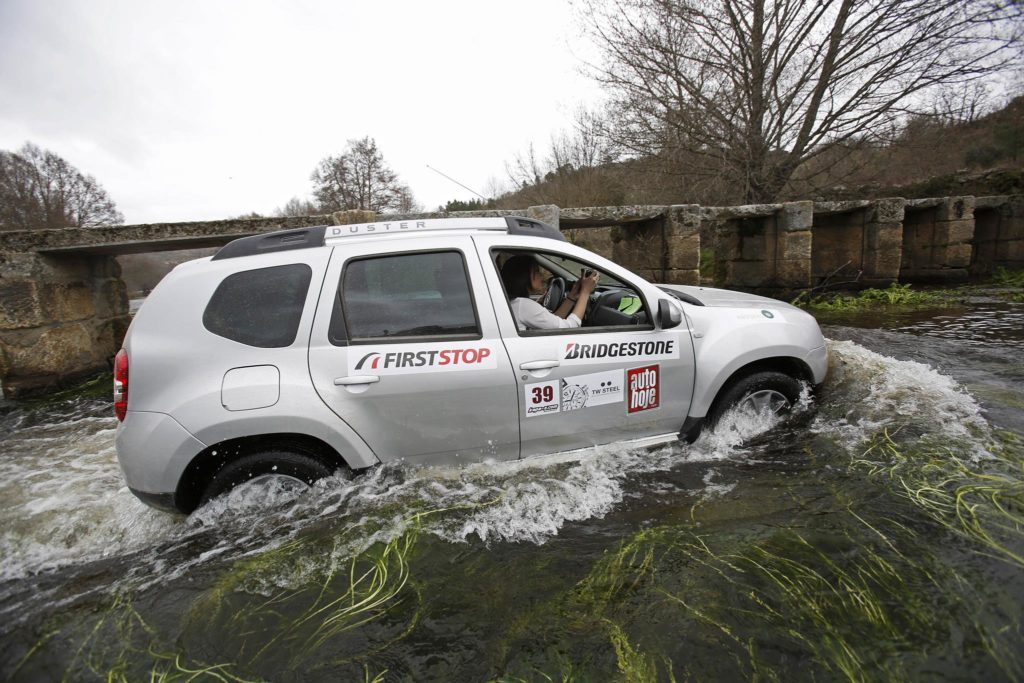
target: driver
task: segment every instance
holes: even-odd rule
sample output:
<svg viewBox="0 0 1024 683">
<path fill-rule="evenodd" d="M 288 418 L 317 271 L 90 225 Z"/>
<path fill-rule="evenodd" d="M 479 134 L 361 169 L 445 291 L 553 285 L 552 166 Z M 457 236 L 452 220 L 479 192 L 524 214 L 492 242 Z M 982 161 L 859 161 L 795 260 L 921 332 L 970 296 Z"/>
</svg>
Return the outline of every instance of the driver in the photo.
<svg viewBox="0 0 1024 683">
<path fill-rule="evenodd" d="M 521 254 L 512 257 L 502 266 L 501 275 L 518 329 L 556 329 L 580 327 L 586 309 L 588 298 L 597 285 L 598 274 L 592 270 L 576 281 L 568 295 L 560 302 L 553 312 L 546 309 L 539 301 L 543 299 L 547 289 L 541 267 L 532 255 Z"/>
</svg>

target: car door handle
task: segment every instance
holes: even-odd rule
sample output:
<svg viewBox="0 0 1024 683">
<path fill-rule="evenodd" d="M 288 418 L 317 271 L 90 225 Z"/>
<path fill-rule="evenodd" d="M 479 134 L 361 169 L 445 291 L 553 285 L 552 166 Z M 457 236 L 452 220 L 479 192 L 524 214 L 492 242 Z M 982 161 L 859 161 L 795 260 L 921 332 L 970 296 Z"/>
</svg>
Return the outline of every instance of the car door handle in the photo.
<svg viewBox="0 0 1024 683">
<path fill-rule="evenodd" d="M 334 384 L 340 386 L 366 385 L 378 382 L 380 381 L 380 377 L 375 375 L 356 375 L 352 376 L 340 377 L 334 379 Z"/>
<path fill-rule="evenodd" d="M 520 365 L 520 369 L 529 371 L 551 369 L 559 366 L 561 361 L 555 360 L 538 360 L 536 361 L 525 362 Z"/>
</svg>

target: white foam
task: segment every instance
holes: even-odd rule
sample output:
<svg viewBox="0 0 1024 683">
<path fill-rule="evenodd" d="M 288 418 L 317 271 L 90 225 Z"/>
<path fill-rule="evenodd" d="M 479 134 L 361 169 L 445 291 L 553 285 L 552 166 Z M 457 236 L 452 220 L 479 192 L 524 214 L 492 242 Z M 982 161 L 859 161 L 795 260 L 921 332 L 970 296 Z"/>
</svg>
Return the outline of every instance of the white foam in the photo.
<svg viewBox="0 0 1024 683">
<path fill-rule="evenodd" d="M 830 365 L 826 390 L 826 400 L 810 428 L 812 433 L 828 435 L 847 447 L 855 447 L 884 429 L 891 429 L 912 424 L 920 436 L 936 442 L 968 441 L 976 448 L 988 440 L 990 431 L 977 402 L 950 377 L 923 363 L 897 360 L 871 351 L 851 341 L 829 341 Z M 828 400 L 828 394 L 835 396 L 837 400 Z"/>
</svg>

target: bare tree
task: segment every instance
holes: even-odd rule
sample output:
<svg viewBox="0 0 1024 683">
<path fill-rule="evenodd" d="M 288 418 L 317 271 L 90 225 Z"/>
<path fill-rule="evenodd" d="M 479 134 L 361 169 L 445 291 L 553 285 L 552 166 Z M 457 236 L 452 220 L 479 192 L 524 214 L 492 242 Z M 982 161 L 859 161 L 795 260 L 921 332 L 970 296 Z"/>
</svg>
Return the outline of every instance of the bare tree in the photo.
<svg viewBox="0 0 1024 683">
<path fill-rule="evenodd" d="M 516 201 L 527 201 L 535 203 L 553 203 L 563 206 L 584 206 L 621 203 L 623 191 L 613 165 L 618 158 L 603 129 L 607 122 L 601 115 L 581 109 L 576 114 L 572 129 L 552 136 L 546 155 L 541 159 L 532 144 L 505 166 L 508 178 L 517 190 Z"/>
<path fill-rule="evenodd" d="M 397 176 L 384 161 L 374 140 L 368 137 L 348 141 L 345 151 L 341 155 L 327 157 L 321 161 L 311 176 L 314 186 L 314 195 L 322 212 L 327 213 L 336 211 L 361 209 L 382 212 L 389 210 L 402 210 L 402 207 L 414 204 L 411 191 L 399 181 Z"/>
<path fill-rule="evenodd" d="M 308 216 L 319 215 L 321 212 L 319 208 L 314 202 L 297 197 L 293 197 L 282 206 L 274 210 L 273 215 L 278 217 L 299 216 Z"/>
<path fill-rule="evenodd" d="M 18 152 L 0 151 L 0 229 L 19 230 L 73 227 L 93 227 L 123 223 L 123 217 L 103 188 L 92 176 L 83 174 L 58 155 L 27 142 Z"/>
<path fill-rule="evenodd" d="M 755 202 L 774 200 L 806 162 L 839 146 L 864 143 L 881 132 L 896 130 L 901 117 L 926 103 L 932 89 L 969 83 L 1004 67 L 1012 57 L 1022 3 L 981 0 L 661 0 L 581 0 L 583 20 L 603 52 L 603 63 L 593 68 L 593 75 L 611 95 L 614 124 L 608 130 L 623 149 L 635 156 L 689 164 L 688 172 L 722 176 L 736 188 L 736 199 Z"/>
</svg>

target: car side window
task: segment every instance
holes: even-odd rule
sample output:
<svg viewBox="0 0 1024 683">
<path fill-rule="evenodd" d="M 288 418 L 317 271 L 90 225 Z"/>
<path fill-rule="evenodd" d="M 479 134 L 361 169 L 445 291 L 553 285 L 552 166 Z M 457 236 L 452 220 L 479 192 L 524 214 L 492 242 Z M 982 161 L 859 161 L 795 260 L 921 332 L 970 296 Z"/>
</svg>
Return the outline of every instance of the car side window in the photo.
<svg viewBox="0 0 1024 683">
<path fill-rule="evenodd" d="M 597 287 L 589 298 L 580 328 L 536 329 L 518 330 L 519 336 L 543 336 L 557 334 L 606 331 L 610 328 L 653 329 L 653 325 L 643 296 L 633 286 L 590 264 L 556 252 L 494 249 L 492 253 L 492 259 L 500 276 L 505 262 L 515 255 L 528 254 L 537 261 L 542 277 L 549 290 L 554 286 L 556 293 L 564 286 L 561 296 L 562 303 L 548 301 L 553 307 L 553 313 L 563 312 L 568 313 L 572 307 L 564 303 L 573 291 L 573 287 L 587 272 L 596 271 L 599 276 Z"/>
<path fill-rule="evenodd" d="M 262 348 L 277 348 L 290 346 L 295 340 L 312 274 L 311 268 L 304 264 L 292 264 L 244 271 L 230 274 L 219 284 L 203 312 L 203 323 L 207 330 L 217 335 L 250 346 Z"/>
<path fill-rule="evenodd" d="M 413 338 L 474 339 L 481 335 L 464 259 L 459 251 L 437 251 L 355 259 L 347 264 L 342 274 L 339 299 L 332 316 L 330 337 L 333 344 L 364 341 L 401 340 Z"/>
</svg>

